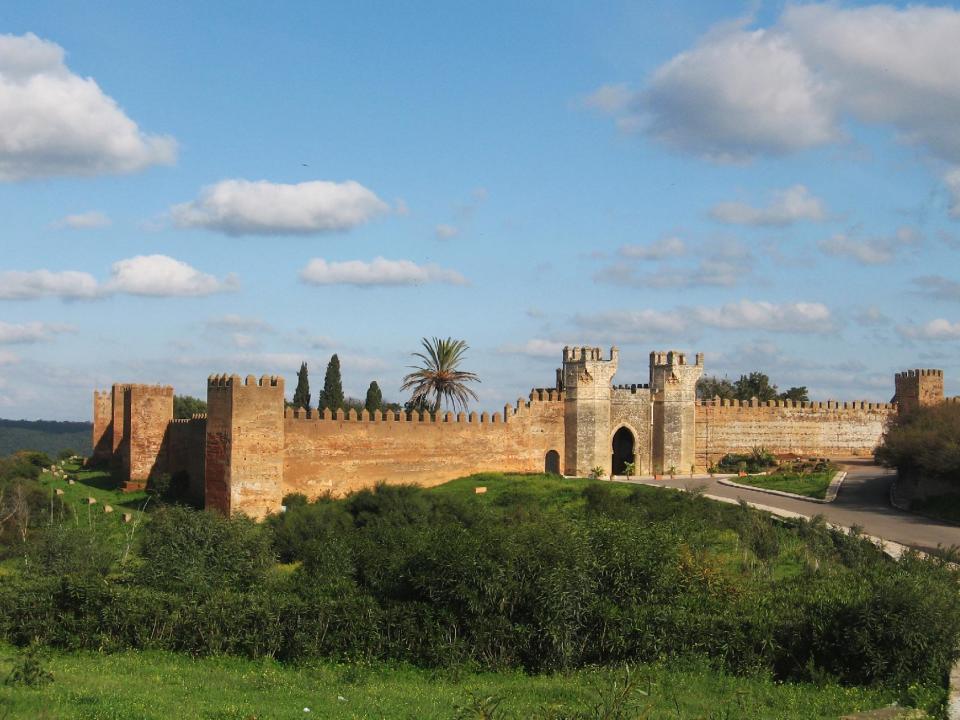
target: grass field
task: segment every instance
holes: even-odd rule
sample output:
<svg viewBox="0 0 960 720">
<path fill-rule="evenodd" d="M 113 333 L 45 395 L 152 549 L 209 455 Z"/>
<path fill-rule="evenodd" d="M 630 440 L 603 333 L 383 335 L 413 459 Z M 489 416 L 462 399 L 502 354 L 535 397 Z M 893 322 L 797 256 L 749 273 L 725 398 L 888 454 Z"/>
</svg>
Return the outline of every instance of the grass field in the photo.
<svg viewBox="0 0 960 720">
<path fill-rule="evenodd" d="M 811 473 L 779 472 L 769 475 L 753 475 L 734 479 L 739 483 L 756 487 L 781 491 L 814 498 L 824 499 L 827 490 L 836 472 L 835 468 L 822 472 Z"/>
<path fill-rule="evenodd" d="M 735 678 L 700 667 L 639 666 L 630 672 L 635 685 L 625 715 L 605 715 L 594 709 L 610 708 L 614 690 L 623 686 L 625 672 L 608 670 L 581 671 L 565 675 L 528 676 L 518 672 L 487 673 L 435 672 L 408 667 L 366 663 L 346 664 L 325 663 L 288 667 L 272 661 L 253 661 L 227 657 L 200 659 L 164 652 L 127 652 L 110 655 L 91 653 L 49 653 L 44 665 L 53 673 L 53 681 L 38 688 L 0 685 L 0 718 L 103 720 L 190 718 L 229 720 L 315 718 L 347 719 L 362 718 L 448 720 L 455 717 L 486 718 L 631 718 L 794 719 L 836 718 L 842 713 L 885 706 L 893 700 L 888 693 L 864 689 L 775 683 L 764 679 Z M 18 653 L 14 648 L 0 645 L 0 678 L 8 676 Z M 499 699 L 499 715 L 470 711 L 476 701 L 490 709 Z"/>
</svg>

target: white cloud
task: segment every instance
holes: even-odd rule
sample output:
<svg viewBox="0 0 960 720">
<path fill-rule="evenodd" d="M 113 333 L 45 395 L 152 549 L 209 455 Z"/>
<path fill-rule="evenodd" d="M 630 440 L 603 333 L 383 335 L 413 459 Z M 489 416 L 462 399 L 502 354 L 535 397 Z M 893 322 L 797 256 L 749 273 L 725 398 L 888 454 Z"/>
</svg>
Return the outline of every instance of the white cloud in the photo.
<svg viewBox="0 0 960 720">
<path fill-rule="evenodd" d="M 723 223 L 756 226 L 786 226 L 802 221 L 823 221 L 826 217 L 826 211 L 822 201 L 810 193 L 806 186 L 798 184 L 784 190 L 774 191 L 770 205 L 765 208 L 756 208 L 743 202 L 722 202 L 713 207 L 710 212 L 711 217 Z"/>
<path fill-rule="evenodd" d="M 921 325 L 912 324 L 898 326 L 897 331 L 906 339 L 937 341 L 945 341 L 960 340 L 960 322 L 952 322 L 942 318 L 938 318 Z"/>
<path fill-rule="evenodd" d="M 145 134 L 98 85 L 94 79 L 77 76 L 65 65 L 63 47 L 28 33 L 21 36 L 0 34 L 0 181 L 11 181 L 54 176 L 80 176 L 135 172 L 155 164 L 172 164 L 176 156 L 176 142 L 170 137 Z"/>
<path fill-rule="evenodd" d="M 53 224 L 54 227 L 60 229 L 66 228 L 77 229 L 95 229 L 110 226 L 112 222 L 106 214 L 98 211 L 91 211 L 83 213 L 67 215 Z"/>
<path fill-rule="evenodd" d="M 744 299 L 738 302 L 726 304 L 718 308 L 702 307 L 694 308 L 692 313 L 695 320 L 707 326 L 727 330 L 766 330 L 776 332 L 811 333 L 822 333 L 834 331 L 835 327 L 831 312 L 824 304 L 813 302 L 804 302 L 777 304 L 765 301 L 753 301 Z"/>
<path fill-rule="evenodd" d="M 938 275 L 931 275 L 914 278 L 911 282 L 915 287 L 915 292 L 926 296 L 932 299 L 957 302 L 960 301 L 960 282 Z"/>
<path fill-rule="evenodd" d="M 0 300 L 34 299 L 44 297 L 58 297 L 66 299 L 79 299 L 96 297 L 100 290 L 96 279 L 86 272 L 72 271 L 53 272 L 45 269 L 33 271 L 0 271 Z"/>
<path fill-rule="evenodd" d="M 652 335 L 658 335 L 682 333 L 687 329 L 688 321 L 683 310 L 664 311 L 644 309 L 642 310 L 630 310 L 614 311 L 585 315 L 576 315 L 573 320 L 578 326 L 603 334 L 608 337 L 617 336 L 624 338 L 648 337 Z"/>
<path fill-rule="evenodd" d="M 453 225 L 445 224 L 438 224 L 435 229 L 435 234 L 438 239 L 444 240 L 453 238 L 459 234 L 459 229 Z"/>
<path fill-rule="evenodd" d="M 900 227 L 893 236 L 858 239 L 843 233 L 836 234 L 830 238 L 820 241 L 817 245 L 824 254 L 835 257 L 848 257 L 863 265 L 874 265 L 887 264 L 893 261 L 900 249 L 917 245 L 921 240 L 921 236 L 914 229 L 907 227 Z"/>
<path fill-rule="evenodd" d="M 304 282 L 319 285 L 389 286 L 419 285 L 429 283 L 444 283 L 464 286 L 468 282 L 461 274 L 453 270 L 445 269 L 433 264 L 419 265 L 409 260 L 390 260 L 377 256 L 372 262 L 358 261 L 329 262 L 321 258 L 312 259 L 299 275 Z"/>
<path fill-rule="evenodd" d="M 686 252 L 686 245 L 680 237 L 667 237 L 652 243 L 644 245 L 635 244 L 621 246 L 618 253 L 625 257 L 646 260 L 660 260 L 671 257 L 683 256 Z"/>
<path fill-rule="evenodd" d="M 950 197 L 949 204 L 949 213 L 952 218 L 956 219 L 960 219 L 960 168 L 956 168 L 945 174 L 944 179 Z"/>
<path fill-rule="evenodd" d="M 216 330 L 225 330 L 252 333 L 250 332 L 261 332 L 270 333 L 274 331 L 273 325 L 259 318 L 243 316 L 235 314 L 228 314 L 219 317 L 208 319 L 205 324 L 208 328 Z"/>
<path fill-rule="evenodd" d="M 164 255 L 147 255 L 121 260 L 113 264 L 111 270 L 111 278 L 104 286 L 105 292 L 126 293 L 136 295 L 161 297 L 176 296 L 200 296 L 235 289 L 238 283 L 232 275 L 222 280 L 198 270 L 186 263 Z"/>
<path fill-rule="evenodd" d="M 777 24 L 763 29 L 747 29 L 744 22 L 715 29 L 691 49 L 681 53 L 657 69 L 642 88 L 624 100 L 623 91 L 599 93 L 593 105 L 613 114 L 622 129 L 643 131 L 676 148 L 718 160 L 745 160 L 757 155 L 778 155 L 834 142 L 844 137 L 839 125 L 846 116 L 863 123 L 894 127 L 901 141 L 926 147 L 935 157 L 960 165 L 960 135 L 954 130 L 960 110 L 960 68 L 956 61 L 956 50 L 960 45 L 960 10 L 912 5 L 899 9 L 886 5 L 846 8 L 834 3 L 787 4 Z"/>
<path fill-rule="evenodd" d="M 857 323 L 864 326 L 875 326 L 886 325 L 890 323 L 890 318 L 885 314 L 876 306 L 869 306 L 859 310 L 856 314 L 855 317 Z"/>
<path fill-rule="evenodd" d="M 389 207 L 371 191 L 353 180 L 344 182 L 316 181 L 291 184 L 229 179 L 204 188 L 197 200 L 172 206 L 170 212 L 175 224 L 181 227 L 201 227 L 231 235 L 312 234 L 349 230 L 387 211 Z"/>
<path fill-rule="evenodd" d="M 562 354 L 564 343 L 549 340 L 534 338 L 522 344 L 507 344 L 500 347 L 499 352 L 507 354 L 518 354 L 533 357 L 560 358 Z"/>
<path fill-rule="evenodd" d="M 634 93 L 625 83 L 603 85 L 583 99 L 584 106 L 609 114 L 618 113 L 626 109 L 633 99 Z"/>
<path fill-rule="evenodd" d="M 51 339 L 54 335 L 75 331 L 70 325 L 30 322 L 17 324 L 0 321 L 0 344 L 34 343 Z"/>
</svg>

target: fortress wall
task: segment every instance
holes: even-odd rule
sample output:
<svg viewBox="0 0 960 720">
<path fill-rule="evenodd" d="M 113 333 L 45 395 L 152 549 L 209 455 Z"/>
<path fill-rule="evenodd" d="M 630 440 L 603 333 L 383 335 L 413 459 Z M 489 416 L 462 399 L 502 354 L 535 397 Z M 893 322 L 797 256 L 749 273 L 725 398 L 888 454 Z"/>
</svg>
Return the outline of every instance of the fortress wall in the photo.
<svg viewBox="0 0 960 720">
<path fill-rule="evenodd" d="M 203 413 L 188 419 L 173 419 L 169 425 L 167 449 L 167 470 L 172 475 L 182 472 L 186 473 L 189 479 L 189 501 L 202 508 L 204 503 L 205 469 L 205 448 L 207 416 Z"/>
<path fill-rule="evenodd" d="M 166 439 L 168 428 L 173 416 L 173 388 L 169 386 L 139 385 L 130 385 L 125 396 L 125 424 L 128 429 L 129 439 L 124 455 L 124 467 L 129 470 L 125 477 L 131 485 L 144 484 L 150 479 L 167 471 Z"/>
<path fill-rule="evenodd" d="M 125 477 L 129 477 L 129 385 L 119 384 L 113 384 L 111 392 L 111 399 L 113 415 L 112 424 L 112 461 L 115 469 Z"/>
<path fill-rule="evenodd" d="M 797 403 L 790 401 L 774 401 L 753 405 L 736 401 L 714 401 L 696 402 L 696 462 L 698 467 L 707 467 L 727 453 L 748 451 L 754 447 L 762 447 L 776 454 L 794 453 L 799 455 L 822 456 L 869 455 L 879 443 L 889 418 L 897 414 L 896 404 L 856 402 Z"/>
<path fill-rule="evenodd" d="M 649 473 L 652 467 L 651 406 L 651 393 L 648 385 L 622 385 L 613 387 L 611 394 L 610 435 L 611 442 L 614 433 L 622 426 L 626 426 L 634 433 L 635 445 L 634 449 L 637 465 L 637 474 Z"/>
<path fill-rule="evenodd" d="M 232 510 L 230 502 L 230 475 L 232 416 L 233 399 L 227 383 L 227 377 L 221 375 L 208 377 L 207 400 L 207 420 L 205 424 L 204 457 L 204 488 L 205 508 L 217 510 L 226 515 L 231 514 Z"/>
<path fill-rule="evenodd" d="M 297 492 L 313 497 L 326 493 L 341 495 L 382 482 L 394 484 L 413 483 L 429 486 L 481 471 L 544 472 L 547 451 L 556 450 L 562 459 L 564 452 L 564 404 L 560 392 L 535 390 L 530 401 L 518 401 L 516 408 L 506 406 L 504 414 L 440 414 L 434 421 L 428 416 L 407 421 L 405 413 L 375 413 L 379 417 L 369 418 L 365 410 L 359 417 L 353 411 L 345 417 L 342 410 L 334 417 L 325 411 L 322 417 L 288 410 L 284 423 L 284 494 Z"/>
<path fill-rule="evenodd" d="M 94 391 L 92 454 L 93 459 L 98 461 L 109 460 L 113 454 L 113 416 L 112 395 L 111 391 Z"/>
</svg>

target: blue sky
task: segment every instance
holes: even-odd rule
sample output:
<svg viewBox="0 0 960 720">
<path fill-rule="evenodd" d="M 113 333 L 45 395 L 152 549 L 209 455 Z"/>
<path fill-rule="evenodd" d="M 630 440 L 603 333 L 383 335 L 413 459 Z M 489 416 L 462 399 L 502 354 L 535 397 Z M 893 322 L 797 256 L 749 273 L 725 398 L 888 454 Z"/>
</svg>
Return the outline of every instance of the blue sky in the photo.
<svg viewBox="0 0 960 720">
<path fill-rule="evenodd" d="M 373 378 L 396 400 L 404 368 L 422 336 L 462 336 L 470 345 L 469 368 L 481 376 L 479 408 L 495 409 L 538 386 L 551 385 L 563 344 L 620 345 L 620 382 L 645 382 L 648 351 L 671 348 L 705 352 L 709 373 L 731 376 L 761 368 L 780 386 L 808 385 L 814 398 L 889 400 L 893 372 L 910 367 L 943 367 L 949 394 L 960 393 L 960 50 L 960 10 L 954 6 L 756 3 L 435 3 L 123 3 L 12 3 L 0 17 L 0 417 L 78 419 L 90 417 L 90 391 L 116 381 L 172 383 L 178 391 L 204 396 L 206 375 L 222 372 L 285 374 L 290 388 L 301 359 L 310 363 L 315 398 L 330 354 L 340 354 L 346 392 L 360 396 Z"/>
</svg>

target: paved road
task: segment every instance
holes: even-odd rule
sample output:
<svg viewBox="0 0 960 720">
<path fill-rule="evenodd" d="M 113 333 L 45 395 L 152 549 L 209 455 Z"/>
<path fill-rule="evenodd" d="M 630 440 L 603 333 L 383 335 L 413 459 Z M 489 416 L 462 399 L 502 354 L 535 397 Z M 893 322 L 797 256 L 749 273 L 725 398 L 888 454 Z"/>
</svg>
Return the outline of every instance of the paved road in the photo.
<svg viewBox="0 0 960 720">
<path fill-rule="evenodd" d="M 850 527 L 856 524 L 869 534 L 926 551 L 939 547 L 960 546 L 960 528 L 892 508 L 889 503 L 889 490 L 893 477 L 890 472 L 865 460 L 855 459 L 839 461 L 848 474 L 835 501 L 830 504 L 821 504 L 723 485 L 708 477 L 665 479 L 656 483 L 646 480 L 641 482 L 682 488 L 705 487 L 708 494 L 744 500 L 812 516 L 822 514 L 829 522 Z"/>
</svg>

